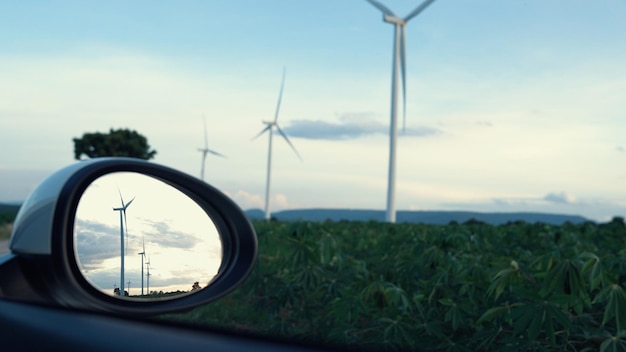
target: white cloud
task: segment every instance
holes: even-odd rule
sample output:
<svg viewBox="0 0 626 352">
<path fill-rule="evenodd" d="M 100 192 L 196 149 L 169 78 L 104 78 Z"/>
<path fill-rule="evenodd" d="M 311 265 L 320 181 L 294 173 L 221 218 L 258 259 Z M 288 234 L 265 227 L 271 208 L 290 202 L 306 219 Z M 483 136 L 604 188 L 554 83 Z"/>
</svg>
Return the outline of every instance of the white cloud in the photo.
<svg viewBox="0 0 626 352">
<path fill-rule="evenodd" d="M 289 204 L 287 200 L 287 197 L 283 194 L 278 194 L 274 196 L 272 200 L 272 204 L 271 204 L 276 211 L 289 208 Z"/>
<path fill-rule="evenodd" d="M 378 134 L 388 135 L 389 131 L 389 123 L 382 123 L 380 118 L 375 118 L 377 114 L 369 113 L 348 113 L 339 116 L 339 122 L 331 122 L 320 120 L 292 120 L 284 129 L 287 134 L 291 136 L 309 139 L 342 140 L 357 138 L 369 135 Z M 429 136 L 441 133 L 437 128 L 423 127 L 412 128 L 410 127 L 403 130 L 401 126 L 400 129 L 400 136 L 415 137 L 422 137 Z M 403 123 L 399 121 L 400 125 Z"/>
<path fill-rule="evenodd" d="M 227 196 L 231 198 L 240 208 L 244 210 L 257 209 L 264 209 L 265 205 L 264 197 L 258 194 L 252 193 L 242 190 L 238 190 L 234 195 L 228 192 L 224 192 Z M 270 209 L 272 212 L 277 211 L 288 209 L 290 208 L 290 204 L 285 194 L 277 194 L 272 196 L 271 195 Z"/>
<path fill-rule="evenodd" d="M 549 193 L 544 196 L 543 200 L 554 203 L 565 204 L 571 204 L 576 202 L 576 199 L 572 196 L 564 192 L 552 192 L 554 193 Z"/>
<path fill-rule="evenodd" d="M 264 209 L 264 202 L 263 197 L 257 194 L 253 194 L 243 190 L 238 190 L 233 196 L 227 192 L 225 193 L 231 198 L 238 204 L 240 208 L 245 209 Z"/>
</svg>

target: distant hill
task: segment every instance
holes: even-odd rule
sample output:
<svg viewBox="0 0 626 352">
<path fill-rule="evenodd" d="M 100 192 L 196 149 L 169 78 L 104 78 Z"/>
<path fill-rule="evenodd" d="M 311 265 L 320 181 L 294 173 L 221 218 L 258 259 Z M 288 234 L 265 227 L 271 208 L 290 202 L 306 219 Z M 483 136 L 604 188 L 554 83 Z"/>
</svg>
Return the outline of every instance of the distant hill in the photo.
<svg viewBox="0 0 626 352">
<path fill-rule="evenodd" d="M 245 215 L 251 220 L 260 220 L 264 219 L 264 211 L 259 209 L 252 209 L 245 211 Z"/>
<path fill-rule="evenodd" d="M 463 211 L 397 211 L 396 217 L 397 223 L 419 223 L 439 225 L 448 224 L 453 221 L 460 223 L 473 219 L 494 225 L 504 224 L 508 222 L 519 221 L 530 223 L 540 222 L 549 224 L 560 225 L 566 222 L 576 224 L 591 221 L 581 216 L 557 214 L 524 212 L 496 213 L 487 213 Z M 385 221 L 385 211 L 379 210 L 344 209 L 332 209 L 318 208 L 316 209 L 308 209 L 286 210 L 272 213 L 272 217 L 282 221 L 295 221 L 299 220 L 314 221 L 340 221 L 344 220 L 351 221 Z M 21 205 L 12 203 L 0 203 L 0 224 L 13 221 Z M 257 209 L 251 209 L 244 212 L 250 220 L 264 220 L 264 211 Z"/>
<path fill-rule="evenodd" d="M 508 222 L 519 221 L 530 223 L 544 223 L 558 225 L 568 222 L 575 224 L 590 221 L 582 216 L 555 214 L 522 212 L 500 213 L 487 213 L 463 211 L 396 211 L 396 223 L 419 223 L 439 225 L 447 224 L 453 221 L 460 223 L 473 219 L 494 225 L 504 224 Z M 343 220 L 354 221 L 385 221 L 385 211 L 377 210 L 331 209 L 299 209 L 297 210 L 286 210 L 272 213 L 273 217 L 281 221 L 294 221 L 298 220 L 317 221 L 339 221 Z M 264 212 L 258 209 L 253 209 L 245 212 L 250 220 L 259 220 L 264 218 Z"/>
</svg>

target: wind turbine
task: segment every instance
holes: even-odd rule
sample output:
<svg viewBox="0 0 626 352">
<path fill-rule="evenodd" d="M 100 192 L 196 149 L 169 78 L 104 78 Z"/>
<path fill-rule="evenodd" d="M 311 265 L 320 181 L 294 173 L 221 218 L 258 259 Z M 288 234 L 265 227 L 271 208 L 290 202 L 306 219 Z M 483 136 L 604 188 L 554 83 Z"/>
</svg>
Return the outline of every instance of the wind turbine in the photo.
<svg viewBox="0 0 626 352">
<path fill-rule="evenodd" d="M 120 198 L 122 205 L 120 208 L 113 208 L 114 211 L 120 211 L 120 225 L 121 247 L 121 256 L 120 254 L 121 259 L 120 288 L 120 293 L 123 297 L 124 293 L 124 236 L 124 232 L 125 224 L 127 224 L 126 219 L 126 210 L 134 200 L 134 196 L 129 202 L 125 204 L 120 191 Z"/>
<path fill-rule="evenodd" d="M 398 130 L 397 124 L 398 80 L 399 73 L 402 84 L 403 106 L 404 122 L 406 117 L 406 52 L 405 43 L 406 23 L 419 14 L 435 0 L 426 0 L 408 15 L 403 18 L 398 17 L 391 10 L 375 0 L 365 0 L 383 12 L 383 21 L 395 25 L 394 37 L 393 56 L 391 90 L 391 103 L 390 144 L 388 183 L 387 202 L 386 221 L 392 223 L 396 222 L 395 195 L 396 146 L 397 142 Z"/>
<path fill-rule="evenodd" d="M 148 256 L 148 260 L 145 263 L 147 272 L 146 276 L 147 278 L 147 293 L 150 294 L 149 288 L 150 278 L 150 259 Z"/>
<path fill-rule="evenodd" d="M 225 156 L 215 151 L 208 148 L 206 121 L 206 120 L 207 119 L 203 118 L 204 126 L 204 148 L 198 148 L 198 151 L 202 152 L 201 176 L 200 178 L 204 181 L 205 162 L 207 154 L 210 153 L 217 156 L 225 158 Z"/>
<path fill-rule="evenodd" d="M 268 152 L 267 173 L 266 181 L 265 204 L 265 216 L 266 220 L 270 220 L 270 205 L 269 207 L 270 196 L 271 163 L 272 157 L 272 140 L 274 127 L 289 145 L 301 161 L 302 159 L 298 152 L 280 127 L 277 122 L 283 93 L 285 79 L 286 69 L 283 69 L 282 79 L 279 96 L 274 119 L 273 121 L 262 121 L 266 126 L 260 133 L 255 136 L 252 140 L 256 139 L 264 133 L 269 131 L 269 143 Z"/>
<path fill-rule="evenodd" d="M 142 240 L 142 251 L 138 253 L 141 257 L 142 264 L 141 265 L 141 294 L 143 297 L 144 293 L 144 269 L 145 249 L 145 243 L 143 239 Z"/>
</svg>

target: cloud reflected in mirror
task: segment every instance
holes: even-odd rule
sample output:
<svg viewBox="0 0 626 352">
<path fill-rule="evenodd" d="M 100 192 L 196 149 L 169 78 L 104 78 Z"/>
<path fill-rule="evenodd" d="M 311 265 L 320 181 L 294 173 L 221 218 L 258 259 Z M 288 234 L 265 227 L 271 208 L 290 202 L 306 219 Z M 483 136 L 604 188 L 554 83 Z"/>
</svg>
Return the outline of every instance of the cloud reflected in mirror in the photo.
<svg viewBox="0 0 626 352">
<path fill-rule="evenodd" d="M 122 292 L 129 297 L 145 298 L 166 297 L 205 287 L 216 276 L 222 261 L 222 244 L 216 227 L 208 215 L 197 203 L 175 188 L 155 178 L 132 172 L 116 172 L 99 177 L 86 189 L 79 202 L 77 210 L 74 231 L 75 252 L 81 272 L 92 285 L 106 294 L 117 296 Z"/>
</svg>

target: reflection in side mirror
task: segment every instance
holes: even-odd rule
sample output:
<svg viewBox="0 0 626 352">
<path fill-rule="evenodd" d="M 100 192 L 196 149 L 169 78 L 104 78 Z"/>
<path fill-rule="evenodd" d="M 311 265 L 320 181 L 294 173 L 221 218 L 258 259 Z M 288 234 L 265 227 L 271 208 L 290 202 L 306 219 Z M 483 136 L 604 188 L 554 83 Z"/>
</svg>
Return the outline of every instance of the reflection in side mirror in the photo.
<svg viewBox="0 0 626 352">
<path fill-rule="evenodd" d="M 97 289 L 112 296 L 127 296 L 131 298 L 161 298 L 197 290 L 207 286 L 217 274 L 222 263 L 223 247 L 217 228 L 211 219 L 197 203 L 175 188 L 155 178 L 132 172 L 116 172 L 99 177 L 90 185 L 81 197 L 76 212 L 74 231 L 75 252 L 79 267 L 84 277 Z"/>
</svg>

